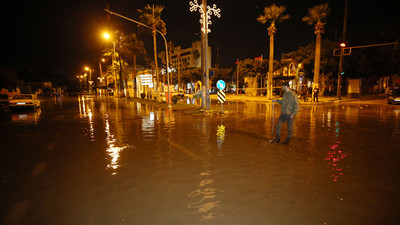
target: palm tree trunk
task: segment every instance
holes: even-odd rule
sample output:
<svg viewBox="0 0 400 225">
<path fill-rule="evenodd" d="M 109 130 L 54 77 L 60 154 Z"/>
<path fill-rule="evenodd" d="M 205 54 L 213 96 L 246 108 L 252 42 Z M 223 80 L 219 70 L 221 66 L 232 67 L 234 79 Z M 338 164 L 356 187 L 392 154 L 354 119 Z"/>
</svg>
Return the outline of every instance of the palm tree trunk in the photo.
<svg viewBox="0 0 400 225">
<path fill-rule="evenodd" d="M 320 64 L 320 60 L 321 42 L 321 34 L 318 32 L 316 35 L 316 42 L 315 59 L 314 74 L 313 85 L 313 89 L 319 87 L 319 80 Z M 312 99 L 314 99 L 314 91 L 312 94 Z"/>
<path fill-rule="evenodd" d="M 134 78 L 133 76 L 134 90 L 134 97 L 138 97 L 135 95 L 137 95 L 136 91 L 137 87 L 136 81 L 137 73 L 136 66 L 136 62 L 137 56 L 136 58 L 136 54 L 135 52 L 133 59 L 133 70 Z"/>
<path fill-rule="evenodd" d="M 270 34 L 270 43 L 269 60 L 269 65 L 268 78 L 268 82 L 267 95 L 269 100 L 273 99 L 272 98 L 272 94 L 273 90 L 272 88 L 273 72 L 273 67 L 274 49 L 274 34 Z"/>
<path fill-rule="evenodd" d="M 171 60 L 172 50 L 171 52 L 172 48 L 170 47 L 168 51 L 168 58 L 169 62 L 173 61 Z M 170 85 L 173 85 L 172 80 L 173 80 L 172 75 L 172 71 L 170 74 Z M 166 72 L 168 73 L 168 69 L 170 68 L 166 68 Z"/>
<path fill-rule="evenodd" d="M 160 103 L 161 100 L 159 95 L 160 87 L 159 77 L 158 70 L 157 53 L 156 40 L 156 32 L 157 31 L 153 30 L 153 39 L 154 51 L 155 67 L 156 79 L 157 83 L 156 87 L 157 93 L 157 98 Z M 153 24 L 153 29 L 155 29 L 155 27 Z"/>
<path fill-rule="evenodd" d="M 118 93 L 118 97 L 123 97 L 124 95 L 124 87 L 123 74 L 123 70 L 121 61 L 122 59 L 121 60 L 121 55 L 120 53 L 118 58 L 119 66 L 119 91 L 123 93 Z"/>
</svg>

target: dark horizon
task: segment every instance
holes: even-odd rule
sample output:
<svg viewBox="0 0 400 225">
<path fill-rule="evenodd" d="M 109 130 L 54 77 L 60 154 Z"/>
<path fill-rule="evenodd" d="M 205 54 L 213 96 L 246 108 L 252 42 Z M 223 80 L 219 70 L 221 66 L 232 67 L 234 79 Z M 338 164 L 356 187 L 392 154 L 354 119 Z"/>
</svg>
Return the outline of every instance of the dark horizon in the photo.
<svg viewBox="0 0 400 225">
<path fill-rule="evenodd" d="M 106 48 L 108 43 L 101 39 L 101 32 L 110 26 L 104 9 L 107 1 L 86 1 L 72 3 L 68 1 L 55 2 L 47 1 L 37 1 L 22 5 L 14 2 L 4 3 L 4 13 L 1 18 L 5 32 L 3 43 L 5 47 L 1 62 L 3 68 L 12 67 L 18 69 L 22 67 L 36 67 L 52 73 L 70 77 L 83 72 L 84 65 L 91 65 L 96 68 L 102 49 Z M 263 12 L 263 8 L 273 3 L 259 0 L 248 1 L 244 4 L 237 4 L 219 0 L 208 1 L 209 5 L 216 4 L 221 10 L 221 18 L 212 16 L 211 32 L 209 36 L 209 44 L 212 48 L 213 54 L 213 65 L 216 61 L 215 52 L 218 47 L 220 68 L 233 68 L 237 59 L 253 58 L 262 55 L 267 59 L 269 48 L 269 38 L 266 30 L 269 25 L 260 23 L 255 19 Z M 329 3 L 331 9 L 322 38 L 337 41 L 341 41 L 343 21 L 344 1 L 310 1 L 306 4 L 298 1 L 274 1 L 278 5 L 285 5 L 287 14 L 291 16 L 289 20 L 277 24 L 277 33 L 275 37 L 275 59 L 279 59 L 282 53 L 293 51 L 315 40 L 314 28 L 301 21 L 308 8 L 325 2 Z M 393 42 L 399 34 L 399 2 L 387 1 L 380 1 L 380 4 L 364 2 L 360 3 L 349 1 L 349 8 L 347 30 L 348 45 L 358 45 L 370 41 Z M 199 39 L 200 26 L 199 22 L 200 16 L 199 12 L 189 12 L 189 1 L 179 2 L 162 0 L 154 3 L 165 7 L 162 16 L 167 28 L 167 40 L 186 48 L 190 46 L 192 41 Z M 147 4 L 153 3 L 148 1 L 118 1 L 110 3 L 110 10 L 134 19 L 138 19 L 137 9 L 143 8 Z M 137 32 L 137 25 L 111 15 L 111 21 L 115 28 L 126 33 Z M 145 42 L 145 46 L 150 56 L 153 50 L 152 43 L 152 37 L 147 33 L 138 33 L 139 38 Z M 158 38 L 158 51 L 163 51 L 162 39 Z"/>
</svg>

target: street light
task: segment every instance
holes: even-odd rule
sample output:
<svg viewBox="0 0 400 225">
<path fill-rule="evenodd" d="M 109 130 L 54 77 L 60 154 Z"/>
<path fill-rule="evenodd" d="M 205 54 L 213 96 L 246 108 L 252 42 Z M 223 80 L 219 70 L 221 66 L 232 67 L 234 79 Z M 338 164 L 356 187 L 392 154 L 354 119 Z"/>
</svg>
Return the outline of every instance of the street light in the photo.
<svg viewBox="0 0 400 225">
<path fill-rule="evenodd" d="M 84 85 L 85 84 L 86 86 L 86 75 L 87 77 L 86 73 L 82 75 L 78 75 L 75 77 L 79 79 L 80 92 L 82 92 L 82 86 L 81 83 L 82 85 L 82 80 L 85 79 Z M 85 85 L 84 88 L 86 87 Z"/>
<path fill-rule="evenodd" d="M 102 79 L 98 79 L 101 81 L 99 87 L 100 85 L 100 91 L 101 91 L 103 87 L 103 83 L 102 82 L 104 79 L 102 71 L 101 62 L 105 62 L 105 59 L 103 58 L 102 57 L 100 61 L 99 59 L 99 64 L 100 78 Z"/>
<path fill-rule="evenodd" d="M 118 94 L 119 90 L 118 92 L 117 78 L 115 72 L 115 64 L 114 66 L 115 60 L 115 41 L 113 40 L 111 40 L 111 35 L 109 33 L 105 32 L 104 31 L 103 36 L 106 40 L 110 40 L 113 44 L 113 49 L 112 60 L 112 64 L 114 79 L 114 87 L 115 91 L 114 92 L 114 97 L 116 92 Z M 103 60 L 104 62 L 104 59 Z"/>
<path fill-rule="evenodd" d="M 167 87 L 168 93 L 168 97 L 169 99 L 168 104 L 168 108 L 172 108 L 171 104 L 170 91 L 169 72 L 169 64 L 168 49 L 168 45 L 165 37 L 162 33 L 162 32 L 158 30 L 147 25 L 137 21 L 121 15 L 113 12 L 107 9 L 104 9 L 106 12 L 112 15 L 115 15 L 122 18 L 140 25 L 155 31 L 160 34 L 163 38 L 164 39 L 166 59 L 167 72 L 168 88 Z M 157 93 L 159 93 L 158 91 Z"/>
<path fill-rule="evenodd" d="M 89 90 L 89 94 L 92 94 L 92 86 L 93 82 L 91 78 L 92 69 L 86 66 L 85 69 L 87 71 L 89 71 L 89 82 L 88 80 L 89 85 L 88 90 Z"/>
</svg>

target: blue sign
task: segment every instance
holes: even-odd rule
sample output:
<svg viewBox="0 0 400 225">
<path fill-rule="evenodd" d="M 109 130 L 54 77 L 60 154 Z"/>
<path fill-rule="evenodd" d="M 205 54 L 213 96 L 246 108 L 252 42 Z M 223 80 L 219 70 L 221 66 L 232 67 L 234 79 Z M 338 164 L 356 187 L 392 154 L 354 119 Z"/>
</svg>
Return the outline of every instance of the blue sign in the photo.
<svg viewBox="0 0 400 225">
<path fill-rule="evenodd" d="M 225 82 L 222 80 L 218 80 L 216 85 L 219 90 L 224 90 L 226 86 Z"/>
</svg>

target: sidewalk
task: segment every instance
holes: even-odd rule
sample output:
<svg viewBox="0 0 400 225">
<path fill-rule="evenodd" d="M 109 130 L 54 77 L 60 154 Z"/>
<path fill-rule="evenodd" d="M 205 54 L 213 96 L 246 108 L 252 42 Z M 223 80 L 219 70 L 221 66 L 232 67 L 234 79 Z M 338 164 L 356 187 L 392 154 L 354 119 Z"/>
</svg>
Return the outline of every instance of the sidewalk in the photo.
<svg viewBox="0 0 400 225">
<path fill-rule="evenodd" d="M 374 104 L 374 101 L 371 102 L 371 100 L 380 100 L 384 101 L 385 97 L 383 93 L 378 95 L 359 96 L 361 97 L 359 98 L 350 98 L 346 96 L 340 98 L 342 99 L 338 100 L 337 100 L 336 96 L 334 97 L 319 97 L 318 102 L 312 102 L 310 97 L 307 100 L 305 103 L 303 99 L 299 99 L 299 103 L 302 104 L 330 104 L 346 102 L 361 102 L 367 104 Z M 252 101 L 265 102 L 269 102 L 271 101 L 266 98 L 266 96 L 251 96 L 243 95 L 227 94 L 226 96 L 226 100 L 229 101 Z M 210 97 L 213 100 L 217 100 L 217 95 L 215 94 L 211 94 Z M 281 97 L 276 96 L 275 95 L 273 99 L 278 99 Z"/>
</svg>

